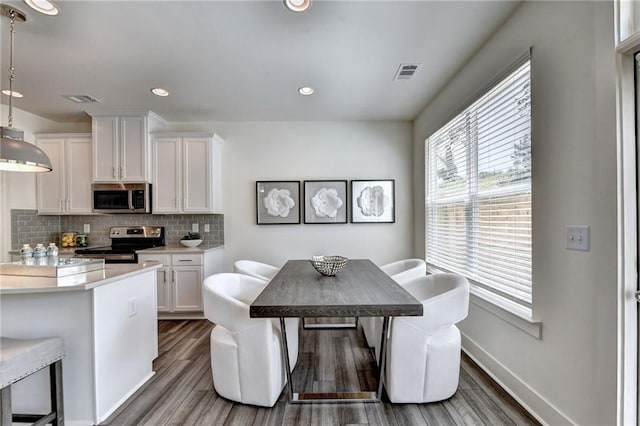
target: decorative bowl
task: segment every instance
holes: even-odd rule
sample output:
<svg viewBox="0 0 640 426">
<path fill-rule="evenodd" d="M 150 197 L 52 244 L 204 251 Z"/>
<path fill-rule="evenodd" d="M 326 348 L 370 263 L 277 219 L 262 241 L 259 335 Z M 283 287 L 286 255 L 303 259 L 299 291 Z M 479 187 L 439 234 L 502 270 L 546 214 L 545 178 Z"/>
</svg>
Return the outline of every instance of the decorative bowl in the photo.
<svg viewBox="0 0 640 426">
<path fill-rule="evenodd" d="M 312 256 L 310 261 L 314 268 L 321 274 L 327 276 L 335 276 L 348 262 L 348 258 L 341 256 Z"/>
<path fill-rule="evenodd" d="M 203 240 L 202 239 L 198 239 L 196 240 L 180 240 L 180 242 L 183 246 L 190 247 L 196 247 L 201 244 Z"/>
</svg>

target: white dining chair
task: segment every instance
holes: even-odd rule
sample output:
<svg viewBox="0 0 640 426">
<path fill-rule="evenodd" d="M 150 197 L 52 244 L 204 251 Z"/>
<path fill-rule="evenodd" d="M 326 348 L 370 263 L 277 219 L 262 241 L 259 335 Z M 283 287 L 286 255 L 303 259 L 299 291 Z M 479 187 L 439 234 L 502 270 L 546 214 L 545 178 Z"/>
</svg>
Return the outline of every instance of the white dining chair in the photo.
<svg viewBox="0 0 640 426">
<path fill-rule="evenodd" d="M 279 272 L 280 268 L 267 264 L 251 260 L 236 260 L 233 266 L 234 272 L 243 274 L 261 279 L 267 281 L 269 281 Z"/>
<path fill-rule="evenodd" d="M 426 262 L 421 259 L 404 259 L 380 266 L 380 269 L 389 275 L 401 286 L 409 280 L 426 275 Z M 359 320 L 362 326 L 368 346 L 375 349 L 375 353 L 376 359 L 379 359 L 379 350 L 381 341 L 382 325 L 382 317 L 361 317 Z"/>
<path fill-rule="evenodd" d="M 424 313 L 419 317 L 394 317 L 391 322 L 387 348 L 385 379 L 385 385 L 390 401 L 396 403 L 423 403 L 443 400 L 452 396 L 457 390 L 459 378 L 461 350 L 461 341 L 460 332 L 455 324 L 464 319 L 468 315 L 469 293 L 469 282 L 460 275 L 445 273 L 437 273 L 409 281 L 405 285 L 405 289 L 422 302 Z"/>
<path fill-rule="evenodd" d="M 208 276 L 203 283 L 204 314 L 207 319 L 216 324 L 211 333 L 211 365 L 214 387 L 217 393 L 227 399 L 245 404 L 269 407 L 274 405 L 286 384 L 286 373 L 283 367 L 283 362 L 280 324 L 278 319 L 258 318 L 249 318 L 250 305 L 267 284 L 264 280 L 237 273 L 222 273 Z M 287 318 L 285 322 L 289 360 L 292 371 L 296 364 L 298 353 L 298 336 L 299 320 L 295 318 Z"/>
</svg>

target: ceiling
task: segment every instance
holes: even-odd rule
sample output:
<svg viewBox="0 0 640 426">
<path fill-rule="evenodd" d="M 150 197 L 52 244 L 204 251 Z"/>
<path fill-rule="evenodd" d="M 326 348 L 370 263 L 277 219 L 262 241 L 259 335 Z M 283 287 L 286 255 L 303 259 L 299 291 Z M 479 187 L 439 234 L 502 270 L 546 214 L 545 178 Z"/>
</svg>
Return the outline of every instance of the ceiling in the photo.
<svg viewBox="0 0 640 426">
<path fill-rule="evenodd" d="M 342 1 L 315 0 L 310 10 L 302 14 L 287 11 L 280 0 L 242 1 L 57 1 L 61 13 L 53 17 L 38 14 L 22 2 L 1 1 L 15 6 L 27 15 L 27 22 L 16 24 L 14 63 L 16 71 L 14 89 L 24 94 L 24 98 L 13 100 L 14 107 L 57 121 L 72 122 L 89 120 L 84 111 L 152 110 L 170 122 L 212 121 L 412 120 L 520 4 L 516 1 Z M 3 16 L 0 22 L 1 57 L 0 86 L 8 89 L 9 19 Z M 411 80 L 393 81 L 398 66 L 406 63 L 422 64 Z M 61 95 L 91 95 L 102 102 L 94 104 L 76 104 Z M 297 88 L 304 85 L 314 86 L 316 94 L 306 97 L 297 94 Z M 170 91 L 170 97 L 162 98 L 150 93 L 150 88 L 160 86 Z M 8 103 L 8 97 L 2 94 L 2 103 Z"/>
</svg>

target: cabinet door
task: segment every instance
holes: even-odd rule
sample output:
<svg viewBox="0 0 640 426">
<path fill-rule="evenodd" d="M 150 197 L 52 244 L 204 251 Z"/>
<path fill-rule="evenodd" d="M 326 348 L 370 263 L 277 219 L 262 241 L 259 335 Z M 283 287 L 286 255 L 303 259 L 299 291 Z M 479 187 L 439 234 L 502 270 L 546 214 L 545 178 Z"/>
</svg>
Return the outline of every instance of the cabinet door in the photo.
<svg viewBox="0 0 640 426">
<path fill-rule="evenodd" d="M 173 268 L 173 293 L 174 311 L 203 311 L 202 286 L 202 266 L 181 266 Z"/>
<path fill-rule="evenodd" d="M 138 263 L 157 262 L 163 265 L 160 269 L 157 270 L 157 287 L 156 296 L 158 312 L 169 312 L 172 310 L 171 295 L 171 270 L 170 266 L 171 262 L 170 255 L 153 253 L 155 254 L 138 254 Z"/>
<path fill-rule="evenodd" d="M 119 180 L 119 166 L 118 157 L 119 153 L 118 146 L 119 142 L 118 121 L 118 117 L 94 117 L 92 122 L 93 132 L 93 182 L 114 182 Z"/>
<path fill-rule="evenodd" d="M 183 197 L 184 201 L 183 210 L 184 213 L 213 213 L 212 192 L 211 165 L 213 161 L 212 156 L 212 140 L 209 138 L 183 138 L 183 170 L 182 174 L 183 180 Z"/>
<path fill-rule="evenodd" d="M 171 272 L 170 268 L 166 266 L 157 270 L 157 308 L 158 312 L 167 312 L 171 311 L 171 296 L 170 289 L 171 283 L 169 278 Z"/>
<path fill-rule="evenodd" d="M 152 201 L 153 205 L 152 209 L 153 213 L 169 214 L 181 212 L 181 180 L 180 171 L 181 159 L 180 138 L 159 138 L 153 140 L 152 153 L 152 166 L 153 172 Z"/>
<path fill-rule="evenodd" d="M 66 141 L 66 165 L 65 170 L 67 174 L 66 185 L 66 194 L 65 209 L 68 214 L 92 213 L 91 184 L 92 173 L 91 166 L 91 151 L 92 153 L 91 139 L 87 138 L 83 138 L 73 139 L 71 138 Z"/>
<path fill-rule="evenodd" d="M 53 168 L 50 173 L 37 173 L 37 208 L 39 213 L 60 213 L 64 211 L 65 197 L 65 163 L 64 158 L 65 146 L 65 142 L 64 138 L 53 138 L 38 140 L 37 144 L 48 156 L 52 163 Z"/>
<path fill-rule="evenodd" d="M 124 182 L 144 182 L 149 180 L 147 175 L 148 171 L 147 143 L 148 141 L 146 125 L 146 118 L 139 116 L 124 116 L 120 118 L 120 134 L 121 138 L 120 161 L 120 180 Z"/>
</svg>

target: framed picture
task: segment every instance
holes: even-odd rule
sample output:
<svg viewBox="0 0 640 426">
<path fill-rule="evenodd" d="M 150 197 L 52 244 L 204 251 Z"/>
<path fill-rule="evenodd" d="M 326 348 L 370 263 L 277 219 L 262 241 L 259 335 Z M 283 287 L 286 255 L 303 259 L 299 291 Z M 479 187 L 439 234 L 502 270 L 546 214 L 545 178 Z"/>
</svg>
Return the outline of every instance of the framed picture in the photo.
<svg viewBox="0 0 640 426">
<path fill-rule="evenodd" d="M 348 203 L 347 194 L 347 180 L 328 180 L 324 181 L 316 180 L 304 181 L 304 224 L 342 224 L 347 223 L 347 207 Z"/>
<path fill-rule="evenodd" d="M 395 180 L 351 180 L 351 201 L 352 223 L 395 223 Z"/>
<path fill-rule="evenodd" d="M 300 224 L 300 181 L 256 181 L 256 190 L 257 224 Z"/>
</svg>

